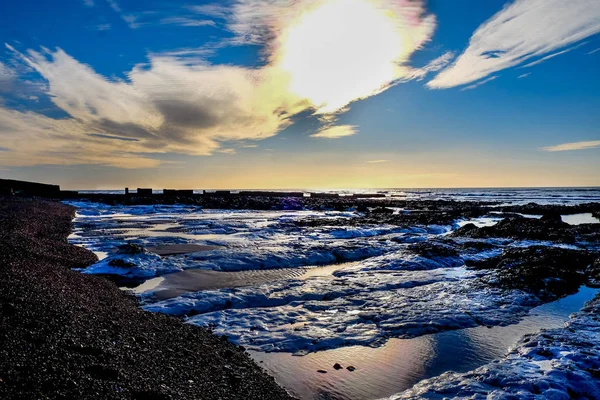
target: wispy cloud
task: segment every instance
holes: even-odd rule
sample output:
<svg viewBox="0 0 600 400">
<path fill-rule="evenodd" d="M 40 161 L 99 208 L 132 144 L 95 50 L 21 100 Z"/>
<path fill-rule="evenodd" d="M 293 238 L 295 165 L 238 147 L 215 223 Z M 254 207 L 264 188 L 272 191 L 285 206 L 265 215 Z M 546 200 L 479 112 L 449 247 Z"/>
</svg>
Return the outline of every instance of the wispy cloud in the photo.
<svg viewBox="0 0 600 400">
<path fill-rule="evenodd" d="M 329 126 L 325 127 L 314 134 L 310 136 L 316 138 L 333 139 L 337 139 L 357 134 L 358 133 L 357 126 L 353 125 L 338 125 L 336 126 Z"/>
<path fill-rule="evenodd" d="M 530 59 L 540 57 L 582 40 L 600 32 L 600 3 L 596 0 L 516 0 L 483 24 L 474 32 L 467 48 L 449 67 L 441 71 L 427 86 L 434 89 L 448 88 L 462 85 L 477 81 L 504 69 L 519 65 Z"/>
<path fill-rule="evenodd" d="M 121 13 L 122 11 L 122 10 L 119 4 L 116 0 L 106 0 L 110 7 L 117 13 Z"/>
<path fill-rule="evenodd" d="M 94 7 L 95 3 L 94 4 L 94 0 L 83 0 L 83 4 L 87 7 Z"/>
<path fill-rule="evenodd" d="M 531 73 L 529 72 L 527 73 L 525 73 L 518 76 L 518 79 L 521 79 L 526 77 L 530 75 Z"/>
<path fill-rule="evenodd" d="M 94 30 L 101 31 L 106 31 L 111 29 L 111 24 L 109 23 L 105 23 L 103 24 L 99 24 L 94 27 Z"/>
<path fill-rule="evenodd" d="M 0 62 L 0 93 L 4 92 L 8 92 L 12 87 L 12 83 L 14 79 L 14 71 L 6 65 Z"/>
<path fill-rule="evenodd" d="M 543 147 L 542 150 L 550 152 L 568 151 L 577 150 L 581 150 L 595 148 L 600 147 L 600 139 L 595 141 L 586 141 L 566 143 L 553 146 Z"/>
<path fill-rule="evenodd" d="M 221 153 L 229 155 L 234 155 L 236 154 L 236 150 L 232 148 L 224 148 L 217 151 L 220 153 Z"/>
<path fill-rule="evenodd" d="M 593 54 L 599 51 L 600 51 L 600 48 L 597 48 L 587 53 L 589 55 Z"/>
<path fill-rule="evenodd" d="M 557 56 L 567 53 L 580 47 L 588 43 L 589 42 L 584 42 L 577 45 L 558 52 L 551 54 L 540 59 L 527 64 L 519 68 L 526 68 L 534 66 L 542 63 Z"/>
<path fill-rule="evenodd" d="M 386 163 L 390 161 L 385 159 L 382 159 L 378 160 L 373 160 L 366 162 L 371 164 Z"/>
<path fill-rule="evenodd" d="M 211 20 L 201 19 L 196 19 L 188 17 L 183 17 L 179 16 L 177 17 L 168 17 L 160 19 L 160 24 L 165 25 L 174 25 L 188 27 L 213 26 L 217 26 L 215 22 Z"/>
<path fill-rule="evenodd" d="M 187 9 L 197 14 L 216 18 L 223 19 L 228 18 L 231 14 L 231 8 L 225 6 L 220 4 L 206 4 L 202 5 L 197 5 L 187 6 Z"/>
<path fill-rule="evenodd" d="M 464 87 L 460 89 L 461 91 L 472 90 L 487 83 L 496 79 L 497 77 L 498 76 L 493 76 L 481 81 L 480 81 L 468 86 Z"/>
<path fill-rule="evenodd" d="M 420 68 L 416 68 L 412 69 L 410 75 L 406 78 L 410 79 L 414 79 L 420 81 L 424 79 L 430 73 L 439 71 L 447 66 L 452 60 L 456 55 L 452 52 L 448 51 L 431 61 L 425 66 Z"/>
</svg>

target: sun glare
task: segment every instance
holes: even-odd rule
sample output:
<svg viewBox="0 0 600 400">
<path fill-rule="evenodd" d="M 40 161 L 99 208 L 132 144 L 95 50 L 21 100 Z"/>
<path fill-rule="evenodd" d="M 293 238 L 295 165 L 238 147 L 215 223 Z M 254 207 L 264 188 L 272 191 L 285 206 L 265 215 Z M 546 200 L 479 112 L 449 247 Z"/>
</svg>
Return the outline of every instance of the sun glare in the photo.
<svg viewBox="0 0 600 400">
<path fill-rule="evenodd" d="M 340 109 L 352 101 L 372 95 L 380 91 L 398 76 L 398 62 L 406 56 L 401 25 L 397 23 L 398 14 L 372 0 L 329 0 L 302 12 L 282 34 L 278 62 L 281 69 L 289 75 L 290 91 L 296 95 L 308 99 L 315 105 L 318 113 L 329 113 Z"/>
</svg>

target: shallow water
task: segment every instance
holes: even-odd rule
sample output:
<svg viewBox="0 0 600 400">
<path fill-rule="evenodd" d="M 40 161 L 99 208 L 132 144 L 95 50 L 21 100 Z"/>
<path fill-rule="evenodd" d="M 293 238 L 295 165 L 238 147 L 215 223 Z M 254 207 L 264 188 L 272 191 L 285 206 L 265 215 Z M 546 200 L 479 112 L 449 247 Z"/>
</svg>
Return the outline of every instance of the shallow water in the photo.
<svg viewBox="0 0 600 400">
<path fill-rule="evenodd" d="M 600 220 L 596 218 L 590 213 L 579 213 L 581 214 L 564 215 L 561 217 L 563 221 L 571 225 L 590 224 L 590 223 L 595 224 L 600 223 Z"/>
<path fill-rule="evenodd" d="M 524 335 L 546 329 L 562 327 L 570 314 L 577 311 L 600 290 L 584 287 L 577 293 L 554 302 L 534 308 L 520 323 L 504 327 L 478 327 L 427 335 L 411 339 L 391 339 L 382 347 L 374 348 L 359 346 L 345 347 L 297 356 L 287 353 L 264 353 L 251 351 L 251 356 L 276 378 L 277 382 L 302 399 L 375 399 L 389 396 L 408 389 L 421 380 L 442 374 L 447 371 L 466 372 L 503 356 L 510 347 Z M 345 368 L 336 371 L 332 366 L 337 362 Z M 355 366 L 356 371 L 350 372 L 344 367 Z M 325 374 L 316 371 L 327 370 Z"/>
</svg>

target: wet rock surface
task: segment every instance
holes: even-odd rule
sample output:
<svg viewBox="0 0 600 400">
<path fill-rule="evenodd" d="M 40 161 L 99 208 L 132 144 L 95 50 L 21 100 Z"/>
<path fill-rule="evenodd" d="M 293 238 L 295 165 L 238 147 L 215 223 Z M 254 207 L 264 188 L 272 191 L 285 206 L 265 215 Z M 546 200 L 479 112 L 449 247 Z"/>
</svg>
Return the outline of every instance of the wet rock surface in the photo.
<svg viewBox="0 0 600 400">
<path fill-rule="evenodd" d="M 599 253 L 555 247 L 539 246 L 533 246 L 522 248 L 510 248 L 504 251 L 500 256 L 481 261 L 468 261 L 467 264 L 470 268 L 492 270 L 494 273 L 483 278 L 486 283 L 509 289 L 519 289 L 531 292 L 545 301 L 553 300 L 564 295 L 576 292 L 581 285 L 596 281 L 600 278 L 598 268 L 593 267 L 600 255 Z"/>
<path fill-rule="evenodd" d="M 514 239 L 552 241 L 564 243 L 574 243 L 578 241 L 593 241 L 597 242 L 600 238 L 600 224 L 592 224 L 570 225 L 562 221 L 559 214 L 545 214 L 539 219 L 520 216 L 513 216 L 504 219 L 498 223 L 492 226 L 477 227 L 473 224 L 466 224 L 452 234 L 453 237 L 486 238 L 507 238 Z"/>
<path fill-rule="evenodd" d="M 84 268 L 97 260 L 94 254 L 82 248 L 68 244 L 66 239 L 70 231 L 74 208 L 59 203 L 11 198 L 0 198 L 0 399 L 11 399 L 282 399 L 290 397 L 238 347 L 204 329 L 185 324 L 178 319 L 160 314 L 151 314 L 140 310 L 136 299 L 127 295 L 108 280 L 75 272 L 70 268 Z"/>
</svg>

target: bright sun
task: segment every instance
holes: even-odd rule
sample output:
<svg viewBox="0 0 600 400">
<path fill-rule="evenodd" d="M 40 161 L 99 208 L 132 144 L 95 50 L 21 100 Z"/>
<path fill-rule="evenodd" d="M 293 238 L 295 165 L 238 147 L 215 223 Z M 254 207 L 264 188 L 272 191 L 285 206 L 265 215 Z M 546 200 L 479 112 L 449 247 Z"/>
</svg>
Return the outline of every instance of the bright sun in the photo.
<svg viewBox="0 0 600 400">
<path fill-rule="evenodd" d="M 354 100 L 370 96 L 380 91 L 398 76 L 398 62 L 405 56 L 404 51 L 403 35 L 397 21 L 397 15 L 391 10 L 378 6 L 376 0 L 327 0 L 303 13 L 285 29 L 282 35 L 277 58 L 280 68 L 289 75 L 290 89 L 294 94 L 310 100 L 317 108 L 319 113 L 328 113 L 338 110 Z"/>
</svg>

